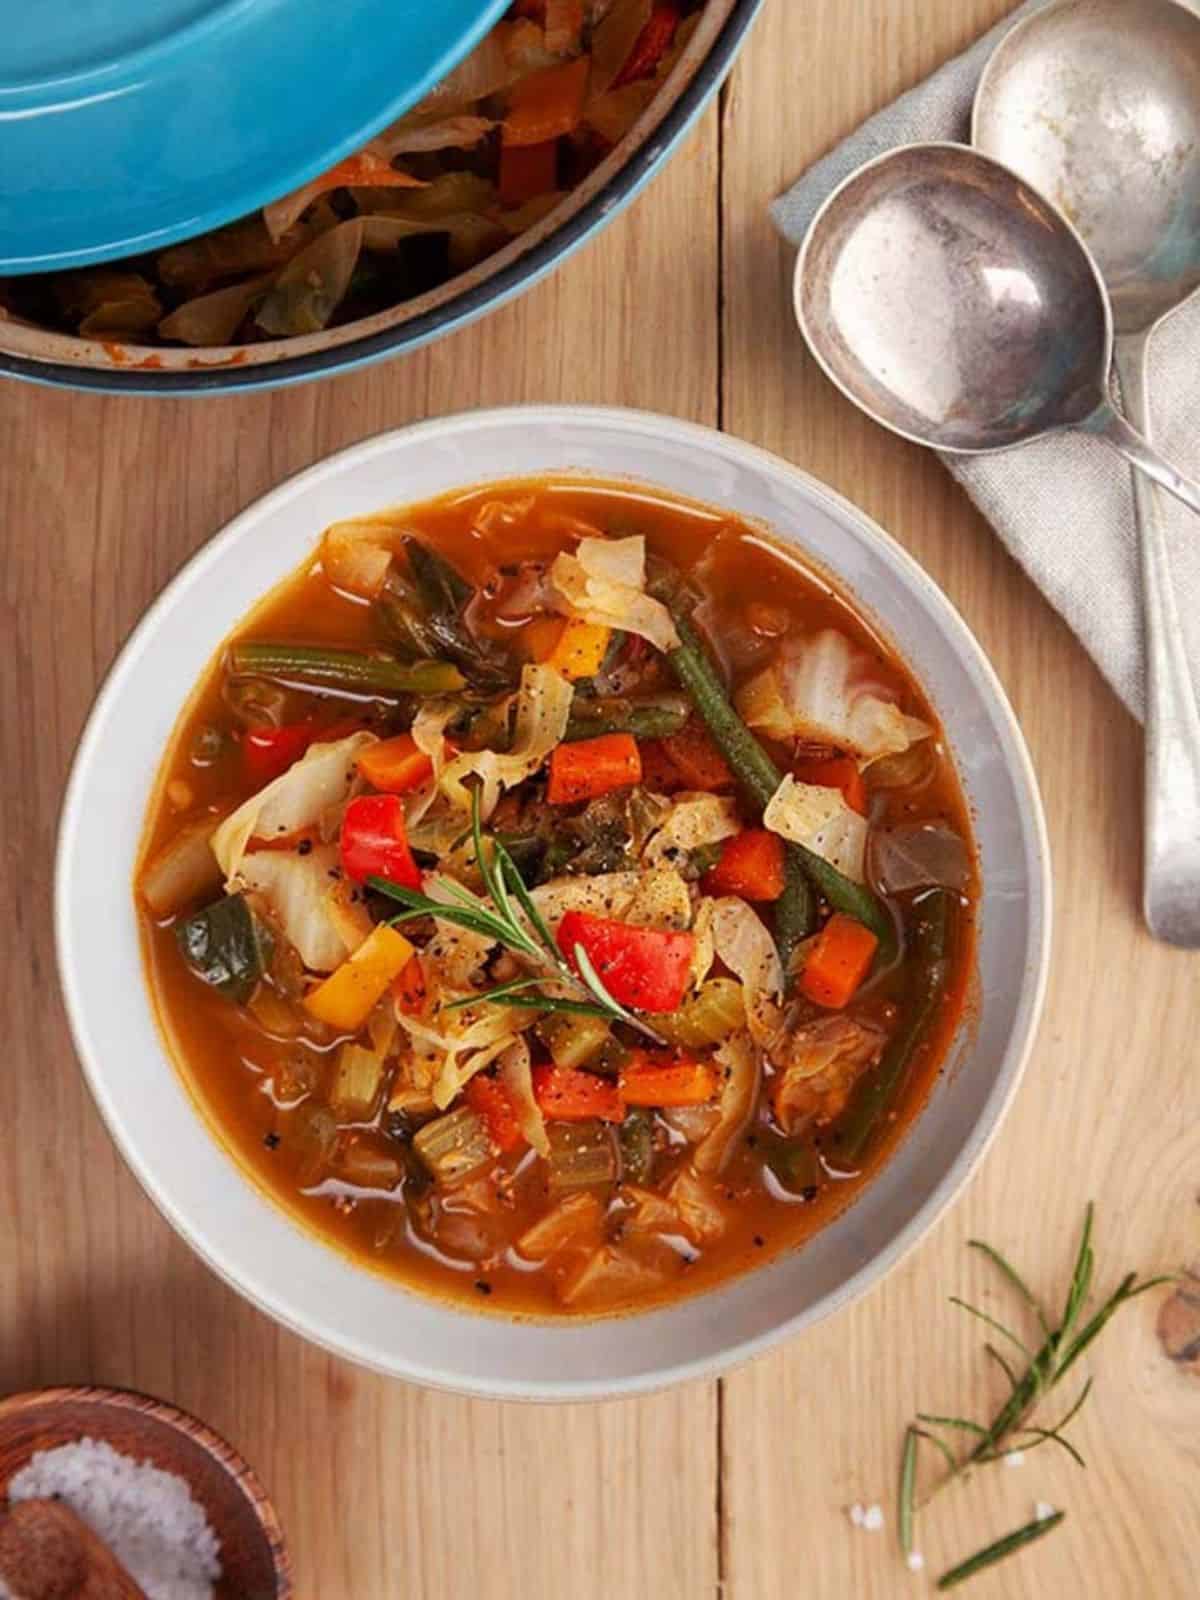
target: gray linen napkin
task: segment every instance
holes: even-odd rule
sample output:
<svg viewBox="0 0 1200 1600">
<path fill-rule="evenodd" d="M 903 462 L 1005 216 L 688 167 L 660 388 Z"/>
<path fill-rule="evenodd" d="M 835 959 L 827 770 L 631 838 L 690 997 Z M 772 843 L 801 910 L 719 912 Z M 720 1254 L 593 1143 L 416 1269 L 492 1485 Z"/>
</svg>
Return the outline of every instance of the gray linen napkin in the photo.
<svg viewBox="0 0 1200 1600">
<path fill-rule="evenodd" d="M 1136 717 L 1143 715 L 1144 687 L 1140 587 L 1130 473 L 1117 454 L 1093 439 L 1070 435 L 1050 438 L 1008 453 L 986 458 L 942 457 L 1012 553 L 1077 634 L 1114 690 Z M 812 168 L 771 207 L 779 231 L 798 246 L 813 215 L 832 189 L 862 163 L 901 143 L 925 140 L 968 140 L 973 93 L 993 48 L 1016 19 L 1047 1 L 1029 0 L 964 53 L 874 117 Z M 1183 471 L 1200 478 L 1200 385 L 1195 380 L 1200 349 L 1200 296 L 1181 308 L 1156 336 L 1151 349 L 1151 388 L 1155 443 Z M 1200 526 L 1187 510 L 1160 493 L 1171 548 L 1172 568 L 1193 680 L 1200 688 Z"/>
</svg>

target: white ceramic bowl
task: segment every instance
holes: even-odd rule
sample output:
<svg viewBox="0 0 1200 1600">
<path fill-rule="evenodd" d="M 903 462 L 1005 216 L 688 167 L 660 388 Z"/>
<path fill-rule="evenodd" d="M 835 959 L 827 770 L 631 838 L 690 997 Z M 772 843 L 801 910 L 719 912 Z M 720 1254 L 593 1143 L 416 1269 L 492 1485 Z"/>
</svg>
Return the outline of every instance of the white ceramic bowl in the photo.
<svg viewBox="0 0 1200 1600">
<path fill-rule="evenodd" d="M 941 592 L 894 542 L 847 502 L 776 457 L 709 430 L 660 416 L 613 410 L 538 407 L 474 412 L 389 433 L 345 451 L 288 481 L 241 514 L 185 567 L 150 610 L 110 672 L 83 737 L 68 788 L 59 839 L 55 909 L 61 977 L 76 1043 L 97 1104 L 127 1161 L 164 1215 L 214 1269 L 262 1309 L 311 1340 L 386 1373 L 462 1393 L 553 1401 L 634 1393 L 712 1372 L 762 1351 L 848 1303 L 874 1283 L 929 1229 L 977 1165 L 1017 1086 L 1033 1038 L 1046 977 L 1050 918 L 1049 846 L 1026 747 L 1006 699 L 979 646 Z M 211 1134 L 165 1054 L 144 986 L 130 886 L 144 811 L 158 763 L 180 710 L 218 644 L 262 595 L 303 560 L 327 524 L 473 483 L 564 468 L 640 480 L 756 518 L 834 573 L 916 670 L 943 722 L 975 816 L 984 885 L 978 962 L 979 1015 L 923 1114 L 881 1175 L 851 1208 L 802 1250 L 674 1307 L 613 1321 L 519 1322 L 462 1311 L 415 1295 L 358 1267 L 309 1235 L 249 1183 Z"/>
</svg>

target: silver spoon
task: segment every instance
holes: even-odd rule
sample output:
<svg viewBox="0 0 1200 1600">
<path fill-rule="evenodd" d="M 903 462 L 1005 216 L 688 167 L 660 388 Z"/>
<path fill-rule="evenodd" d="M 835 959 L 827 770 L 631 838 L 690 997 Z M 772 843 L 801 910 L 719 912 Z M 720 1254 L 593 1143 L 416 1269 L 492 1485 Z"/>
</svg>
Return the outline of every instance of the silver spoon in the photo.
<svg viewBox="0 0 1200 1600">
<path fill-rule="evenodd" d="M 994 53 L 977 90 L 972 128 L 975 145 L 1015 169 L 1067 213 L 1089 246 L 1108 287 L 1116 332 L 1115 358 L 1126 415 L 1145 436 L 1151 431 L 1146 359 L 1150 339 L 1161 322 L 1200 286 L 1200 15 L 1172 0 L 1061 0 L 1015 26 Z M 1135 471 L 1133 485 L 1142 574 L 1146 667 L 1144 902 L 1147 924 L 1156 937 L 1191 948 L 1200 947 L 1200 720 L 1182 636 L 1160 513 L 1153 488 Z"/>
</svg>

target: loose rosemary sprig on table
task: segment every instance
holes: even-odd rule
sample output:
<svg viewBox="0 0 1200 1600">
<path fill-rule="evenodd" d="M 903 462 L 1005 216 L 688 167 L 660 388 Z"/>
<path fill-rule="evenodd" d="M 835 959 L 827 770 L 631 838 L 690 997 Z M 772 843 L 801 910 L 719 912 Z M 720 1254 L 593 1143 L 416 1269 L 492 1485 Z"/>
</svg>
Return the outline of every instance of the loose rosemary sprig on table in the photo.
<svg viewBox="0 0 1200 1600">
<path fill-rule="evenodd" d="M 544 976 L 523 978 L 450 1003 L 447 1011 L 485 1002 L 549 1012 L 566 1012 L 623 1022 L 658 1045 L 665 1042 L 653 1028 L 617 1001 L 609 992 L 581 944 L 574 947 L 577 972 L 565 958 L 504 843 L 493 836 L 490 851 L 485 847 L 478 789 L 472 790 L 472 837 L 475 856 L 490 906 L 448 876 L 442 880 L 455 902 L 445 903 L 380 877 L 369 877 L 369 886 L 407 908 L 391 921 L 398 924 L 431 916 L 476 933 L 529 960 L 552 969 Z M 582 995 L 579 999 L 546 993 L 541 985 L 549 980 L 568 985 Z M 518 907 L 528 921 L 529 927 L 520 918 Z"/>
<path fill-rule="evenodd" d="M 1020 1372 L 1003 1352 L 989 1341 L 984 1348 L 1005 1374 L 1010 1389 L 1006 1399 L 987 1425 L 962 1417 L 920 1413 L 906 1431 L 901 1459 L 898 1499 L 898 1528 L 901 1548 L 906 1557 L 912 1552 L 916 1510 L 916 1466 L 920 1441 L 926 1441 L 937 1449 L 949 1467 L 920 1505 L 926 1505 L 936 1493 L 977 1466 L 1001 1460 L 1013 1449 L 1027 1450 L 1048 1442 L 1057 1443 L 1082 1467 L 1085 1461 L 1063 1432 L 1087 1400 L 1093 1386 L 1089 1378 L 1063 1417 L 1051 1427 L 1036 1426 L 1029 1419 L 1034 1409 L 1058 1385 L 1123 1304 L 1171 1279 L 1163 1275 L 1139 1283 L 1136 1272 L 1127 1274 L 1091 1318 L 1080 1326 L 1084 1306 L 1093 1283 L 1095 1262 L 1092 1241 L 1094 1206 L 1089 1202 L 1065 1304 L 1056 1326 L 1021 1276 L 999 1252 L 980 1240 L 969 1240 L 969 1247 L 980 1252 L 992 1263 L 1035 1316 L 1043 1340 L 1035 1350 L 1001 1322 L 956 1296 L 950 1301 L 984 1323 L 1019 1351 L 1025 1360 Z M 1048 1531 L 1062 1520 L 1061 1512 L 1012 1532 L 942 1576 L 937 1587 L 948 1589 Z M 973 1443 L 958 1455 L 933 1428 L 969 1434 Z"/>
</svg>

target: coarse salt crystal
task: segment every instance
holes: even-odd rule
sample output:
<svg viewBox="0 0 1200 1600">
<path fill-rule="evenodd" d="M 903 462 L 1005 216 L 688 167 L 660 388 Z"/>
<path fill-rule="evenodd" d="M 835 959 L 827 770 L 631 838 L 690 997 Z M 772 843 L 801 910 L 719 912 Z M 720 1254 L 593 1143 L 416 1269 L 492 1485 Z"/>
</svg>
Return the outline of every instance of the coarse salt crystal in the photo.
<svg viewBox="0 0 1200 1600">
<path fill-rule="evenodd" d="M 914 1550 L 908 1553 L 907 1558 L 907 1565 L 910 1571 L 915 1572 L 921 1571 L 924 1567 L 925 1563 L 924 1558 L 922 1553 Z"/>
<path fill-rule="evenodd" d="M 11 1502 L 52 1497 L 62 1499 L 105 1542 L 149 1600 L 212 1600 L 214 1582 L 221 1577 L 218 1540 L 184 1478 L 119 1452 L 104 1442 L 85 1437 L 56 1449 L 37 1451 L 7 1486 Z"/>
<path fill-rule="evenodd" d="M 869 1531 L 880 1531 L 884 1525 L 884 1517 L 881 1507 L 876 1503 L 866 1509 L 863 1520 L 863 1527 Z"/>
<path fill-rule="evenodd" d="M 1035 1518 L 1039 1521 L 1043 1521 L 1047 1520 L 1056 1514 L 1056 1508 L 1051 1504 L 1044 1502 L 1037 1502 L 1035 1509 Z"/>
<path fill-rule="evenodd" d="M 1023 1451 L 1018 1449 L 1007 1452 L 1004 1459 L 1007 1465 L 1012 1468 L 1022 1467 L 1026 1458 Z"/>
<path fill-rule="evenodd" d="M 863 1525 L 865 1514 L 864 1509 L 860 1503 L 855 1503 L 848 1508 L 848 1515 L 851 1522 L 854 1526 L 859 1527 Z"/>
</svg>

